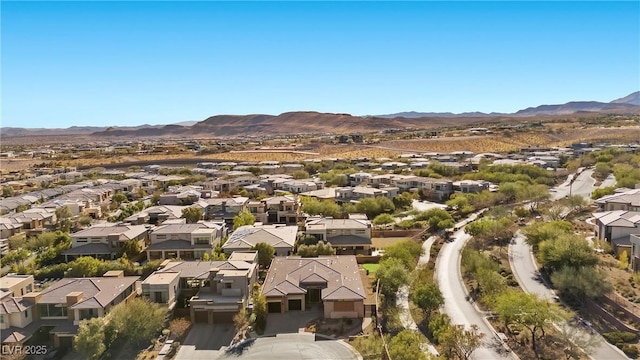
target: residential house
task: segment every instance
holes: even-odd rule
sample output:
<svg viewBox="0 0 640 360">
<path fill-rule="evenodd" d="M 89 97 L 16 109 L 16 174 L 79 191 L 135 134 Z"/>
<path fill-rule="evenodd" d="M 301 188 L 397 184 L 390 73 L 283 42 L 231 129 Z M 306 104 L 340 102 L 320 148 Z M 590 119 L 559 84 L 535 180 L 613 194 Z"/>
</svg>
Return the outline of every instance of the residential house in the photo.
<svg viewBox="0 0 640 360">
<path fill-rule="evenodd" d="M 167 305 L 170 311 L 174 308 L 177 303 L 177 299 L 179 294 L 179 287 L 180 273 L 176 271 L 156 271 L 149 276 L 141 283 L 142 297 L 152 302 Z"/>
<path fill-rule="evenodd" d="M 307 221 L 305 225 L 305 234 L 309 236 L 313 236 L 319 241 L 324 241 L 329 243 L 336 251 L 336 255 L 370 255 L 372 243 L 372 225 L 370 221 L 365 219 L 357 219 L 353 218 L 345 219 L 321 218 L 312 218 Z"/>
<path fill-rule="evenodd" d="M 624 250 L 631 249 L 630 235 L 640 233 L 640 212 L 634 212 L 621 210 L 593 213 L 596 220 L 596 237 L 600 240 L 604 240 L 610 242 L 617 253 L 620 253 Z"/>
<path fill-rule="evenodd" d="M 0 291 L 2 291 L 9 294 L 9 296 L 16 297 L 20 297 L 34 290 L 34 279 L 33 275 L 8 274 L 0 278 Z"/>
<path fill-rule="evenodd" d="M 395 181 L 396 186 L 402 191 L 417 191 L 421 190 L 431 194 L 433 198 L 441 201 L 448 200 L 453 191 L 453 184 L 451 180 L 445 179 L 439 179 L 415 176 L 410 178 L 401 179 Z"/>
<path fill-rule="evenodd" d="M 245 197 L 235 197 L 231 198 L 222 198 L 202 199 L 194 205 L 203 209 L 204 220 L 224 220 L 229 227 L 233 226 L 233 219 L 237 214 L 246 209 L 249 199 Z"/>
<path fill-rule="evenodd" d="M 140 277 L 125 277 L 122 271 L 108 272 L 104 277 L 72 278 L 66 278 L 59 280 L 40 292 L 28 292 L 21 296 L 10 296 L 8 292 L 0 291 L 2 300 L 0 308 L 0 313 L 2 320 L 0 324 L 3 345 L 13 345 L 24 344 L 40 329 L 45 329 L 52 337 L 54 346 L 68 348 L 72 347 L 72 341 L 77 332 L 80 320 L 105 316 L 113 306 L 137 296 L 136 282 Z M 33 278 L 30 277 L 30 285 L 33 290 Z"/>
<path fill-rule="evenodd" d="M 369 299 L 364 284 L 367 276 L 359 269 L 355 256 L 323 256 L 316 258 L 286 257 L 275 257 L 264 281 L 262 292 L 267 300 L 268 313 L 282 313 L 292 311 L 303 311 L 310 307 L 317 305 L 321 306 L 325 318 L 360 318 L 371 315 L 375 307 L 375 302 Z"/>
<path fill-rule="evenodd" d="M 226 236 L 227 232 L 226 224 L 222 221 L 202 221 L 192 224 L 188 224 L 182 219 L 181 223 L 171 223 L 161 225 L 151 231 L 150 236 L 150 244 L 146 250 L 148 260 L 178 258 L 188 260 L 201 259 L 205 253 L 211 255 L 216 245 Z"/>
<path fill-rule="evenodd" d="M 149 240 L 148 230 L 146 226 L 142 225 L 135 225 L 111 223 L 105 223 L 101 224 L 96 224 L 88 228 L 75 233 L 71 234 L 72 244 L 72 248 L 62 252 L 67 262 L 82 256 L 90 256 L 102 259 L 114 259 L 122 250 L 125 242 L 129 241 L 133 241 L 137 242 L 139 247 L 143 250 L 147 247 Z"/>
<path fill-rule="evenodd" d="M 302 180 L 290 180 L 282 184 L 282 188 L 283 190 L 294 194 L 298 194 L 302 193 L 316 190 L 324 188 L 324 181 L 316 181 L 316 179 L 304 179 Z"/>
<path fill-rule="evenodd" d="M 153 302 L 165 304 L 171 308 L 176 300 L 176 306 L 184 308 L 187 302 L 192 323 L 206 323 L 213 324 L 233 322 L 233 317 L 242 307 L 246 307 L 254 284 L 257 280 L 257 252 L 232 253 L 227 261 L 171 261 L 166 263 L 142 283 L 143 295 Z"/>
<path fill-rule="evenodd" d="M 157 225 L 161 224 L 165 221 L 179 219 L 182 217 L 182 211 L 188 207 L 186 206 L 161 205 L 157 206 L 153 206 L 145 209 L 138 213 L 134 214 L 122 221 L 134 225 L 141 225 L 148 224 Z"/>
<path fill-rule="evenodd" d="M 464 180 L 452 182 L 453 190 L 464 193 L 477 193 L 485 190 L 489 190 L 490 183 L 486 181 L 470 180 Z"/>
<path fill-rule="evenodd" d="M 265 204 L 266 219 L 265 224 L 272 224 L 276 223 L 285 224 L 297 224 L 300 214 L 300 202 L 298 198 L 294 196 L 278 196 L 274 197 L 266 198 L 260 201 Z"/>
<path fill-rule="evenodd" d="M 235 230 L 229 237 L 229 238 L 222 247 L 223 251 L 227 254 L 238 251 L 244 251 L 252 249 L 257 243 L 266 243 L 274 247 L 276 256 L 285 256 L 291 254 L 296 240 L 298 227 L 296 226 L 288 226 L 283 224 L 261 225 L 254 224 L 242 226 Z"/>
<path fill-rule="evenodd" d="M 611 211 L 620 210 L 640 212 L 640 189 L 626 189 L 626 190 L 602 197 L 594 201 L 599 207 L 601 211 Z"/>
<path fill-rule="evenodd" d="M 376 188 L 363 186 L 358 186 L 354 187 L 344 187 L 335 189 L 335 201 L 339 203 L 352 202 L 358 202 L 358 201 L 366 198 L 385 197 L 391 197 L 387 189 Z"/>
</svg>

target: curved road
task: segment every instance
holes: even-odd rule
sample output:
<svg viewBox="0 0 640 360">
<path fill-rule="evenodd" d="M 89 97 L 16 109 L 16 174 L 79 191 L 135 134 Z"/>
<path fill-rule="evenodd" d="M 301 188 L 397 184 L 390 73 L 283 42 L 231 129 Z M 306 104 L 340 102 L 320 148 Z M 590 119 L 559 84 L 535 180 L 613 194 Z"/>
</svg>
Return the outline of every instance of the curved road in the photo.
<svg viewBox="0 0 640 360">
<path fill-rule="evenodd" d="M 541 298 L 551 301 L 556 297 L 555 292 L 542 280 L 533 256 L 532 248 L 526 243 L 524 235 L 518 232 L 508 247 L 509 260 L 514 275 L 520 286 L 525 292 L 535 294 Z M 573 195 L 580 195 L 590 200 L 591 193 L 595 190 L 596 180 L 592 178 L 593 169 L 580 169 L 576 177 L 572 173 L 564 183 L 555 188 L 554 201 L 563 198 L 571 193 Z M 616 347 L 605 341 L 600 334 L 596 333 L 592 335 L 600 340 L 593 350 L 592 358 L 597 360 L 604 359 L 608 360 L 627 359 L 626 355 Z M 565 326 L 575 327 L 582 336 L 586 336 L 590 334 L 581 327 L 569 323 Z M 615 179 L 610 176 L 599 187 L 611 186 L 615 183 Z M 570 181 L 575 178 L 572 185 Z"/>
<path fill-rule="evenodd" d="M 513 273 L 521 287 L 525 292 L 535 294 L 544 299 L 549 300 L 555 299 L 555 292 L 542 281 L 533 257 L 530 246 L 526 243 L 524 235 L 518 233 L 508 248 L 509 258 Z M 607 342 L 599 334 L 595 333 L 593 335 L 601 341 L 594 348 L 591 357 L 597 360 L 606 360 L 629 359 L 619 349 Z M 588 333 L 582 328 L 578 326 L 578 332 L 583 336 Z M 568 326 L 576 327 L 577 326 L 568 323 Z"/>
<path fill-rule="evenodd" d="M 479 360 L 483 359 L 517 358 L 513 353 L 507 352 L 501 347 L 501 343 L 494 331 L 489 325 L 483 314 L 473 304 L 466 300 L 467 295 L 460 268 L 461 252 L 467 241 L 472 237 L 464 232 L 464 225 L 474 220 L 478 214 L 476 213 L 466 220 L 455 225 L 459 229 L 452 235 L 453 241 L 443 245 L 436 260 L 435 275 L 444 299 L 444 312 L 451 317 L 452 323 L 463 325 L 467 328 L 474 324 L 478 326 L 479 332 L 484 334 L 483 345 L 472 353 L 471 358 Z"/>
</svg>

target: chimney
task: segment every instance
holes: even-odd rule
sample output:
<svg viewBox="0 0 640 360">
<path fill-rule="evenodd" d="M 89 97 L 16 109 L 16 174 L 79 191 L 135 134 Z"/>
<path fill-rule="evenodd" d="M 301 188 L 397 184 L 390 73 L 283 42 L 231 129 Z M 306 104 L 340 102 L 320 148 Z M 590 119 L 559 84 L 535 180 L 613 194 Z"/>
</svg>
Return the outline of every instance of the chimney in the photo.
<svg viewBox="0 0 640 360">
<path fill-rule="evenodd" d="M 70 292 L 70 293 L 66 295 L 66 300 L 67 308 L 68 308 L 83 300 L 83 292 L 79 291 L 75 291 L 77 292 Z"/>
<path fill-rule="evenodd" d="M 124 277 L 124 271 L 122 270 L 110 270 L 112 271 L 108 271 L 102 276 L 105 277 L 113 277 L 120 278 Z"/>
<path fill-rule="evenodd" d="M 22 300 L 32 305 L 36 305 L 40 300 L 42 296 L 43 295 L 39 292 L 31 292 L 24 295 L 23 294 Z"/>
</svg>

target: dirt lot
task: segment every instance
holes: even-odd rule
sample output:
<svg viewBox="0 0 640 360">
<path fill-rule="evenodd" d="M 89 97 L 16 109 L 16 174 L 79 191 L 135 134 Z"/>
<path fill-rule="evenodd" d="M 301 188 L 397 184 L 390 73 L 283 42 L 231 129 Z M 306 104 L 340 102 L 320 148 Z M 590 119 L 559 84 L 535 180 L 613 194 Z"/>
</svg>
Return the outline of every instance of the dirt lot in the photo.
<svg viewBox="0 0 640 360">
<path fill-rule="evenodd" d="M 383 249 L 387 247 L 391 246 L 399 242 L 406 240 L 410 240 L 412 238 L 404 237 L 389 237 L 385 238 L 372 238 L 372 246 L 378 249 Z"/>
</svg>

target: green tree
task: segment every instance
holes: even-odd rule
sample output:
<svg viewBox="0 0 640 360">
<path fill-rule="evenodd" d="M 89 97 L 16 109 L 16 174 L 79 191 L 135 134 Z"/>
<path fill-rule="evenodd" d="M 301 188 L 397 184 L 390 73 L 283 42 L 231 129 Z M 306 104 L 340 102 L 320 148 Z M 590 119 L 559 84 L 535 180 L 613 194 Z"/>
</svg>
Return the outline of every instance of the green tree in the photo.
<svg viewBox="0 0 640 360">
<path fill-rule="evenodd" d="M 162 329 L 165 323 L 166 315 L 166 308 L 159 304 L 140 298 L 135 298 L 126 303 L 122 302 L 114 307 L 109 314 L 110 321 L 112 321 L 117 331 L 118 337 L 138 345 L 150 342 Z"/>
<path fill-rule="evenodd" d="M 27 249 L 21 248 L 22 249 L 13 250 L 9 251 L 6 255 L 3 255 L 0 259 L 0 264 L 3 266 L 14 264 L 20 264 L 24 262 L 32 254 Z"/>
<path fill-rule="evenodd" d="M 201 208 L 197 207 L 190 207 L 182 210 L 182 215 L 181 217 L 186 219 L 187 223 L 196 223 L 201 220 L 203 216 L 203 212 Z"/>
<path fill-rule="evenodd" d="M 380 282 L 380 292 L 385 295 L 385 299 L 394 297 L 399 288 L 404 285 L 408 284 L 409 280 L 409 274 L 405 266 L 402 261 L 396 258 L 388 258 L 380 261 L 379 267 L 376 271 L 376 277 Z"/>
<path fill-rule="evenodd" d="M 237 214 L 233 219 L 233 229 L 235 230 L 240 227 L 246 225 L 253 225 L 255 222 L 255 217 L 252 213 L 247 210 L 243 210 Z"/>
<path fill-rule="evenodd" d="M 427 221 L 431 229 L 436 230 L 441 230 L 454 227 L 455 224 L 451 215 L 447 211 L 438 208 L 434 208 L 429 210 L 418 213 L 414 218 L 418 221 Z"/>
<path fill-rule="evenodd" d="M 372 221 L 374 225 L 382 226 L 383 225 L 392 224 L 395 222 L 395 218 L 390 214 L 383 213 L 376 216 Z"/>
<path fill-rule="evenodd" d="M 297 170 L 292 173 L 292 178 L 295 179 L 308 179 L 310 178 L 310 174 L 307 171 L 303 170 Z"/>
<path fill-rule="evenodd" d="M 369 198 L 365 198 L 360 200 L 356 205 L 356 209 L 358 212 L 365 213 L 369 219 L 373 219 L 378 215 L 384 213 L 394 213 L 395 207 L 393 201 L 388 198 L 379 196 L 381 197 Z"/>
<path fill-rule="evenodd" d="M 55 212 L 56 220 L 56 229 L 67 233 L 70 231 L 72 224 L 71 220 L 73 216 L 68 206 L 64 205 L 56 208 Z"/>
<path fill-rule="evenodd" d="M 419 258 L 422 254 L 423 249 L 421 244 L 418 241 L 410 240 L 404 240 L 386 248 L 384 254 L 382 258 L 383 260 L 393 258 L 400 260 L 407 270 L 412 270 L 416 265 Z"/>
<path fill-rule="evenodd" d="M 571 233 L 573 228 L 572 224 L 567 221 L 557 221 L 543 222 L 536 222 L 524 228 L 523 232 L 526 238 L 526 242 L 533 247 L 534 251 L 537 251 L 539 244 L 544 241 L 554 240 L 561 236 Z"/>
<path fill-rule="evenodd" d="M 275 251 L 274 247 L 266 243 L 262 242 L 257 244 L 250 249 L 258 251 L 258 262 L 261 267 L 266 268 L 270 265 L 272 260 L 275 255 Z"/>
<path fill-rule="evenodd" d="M 594 200 L 601 198 L 601 197 L 609 195 L 614 194 L 616 187 L 603 187 L 605 188 L 600 188 L 596 189 L 592 192 L 591 197 Z"/>
<path fill-rule="evenodd" d="M 103 318 L 92 318 L 88 320 L 81 320 L 77 335 L 73 338 L 73 346 L 74 350 L 81 354 L 85 359 L 94 360 L 99 359 L 106 349 L 105 340 L 105 324 Z"/>
<path fill-rule="evenodd" d="M 591 247 L 585 239 L 572 234 L 565 234 L 558 237 L 554 240 L 543 241 L 539 246 L 538 259 L 543 267 L 551 272 L 556 271 L 566 266 L 577 268 L 585 266 L 593 266 L 597 264 L 598 260 L 597 256 Z"/>
<path fill-rule="evenodd" d="M 529 331 L 531 338 L 532 350 L 537 353 L 537 341 L 540 337 L 544 337 L 545 331 L 555 322 L 565 319 L 567 316 L 558 305 L 539 298 L 533 294 L 528 294 L 514 290 L 507 290 L 496 296 L 494 310 L 498 315 L 508 329 L 510 325 L 518 325 L 524 327 Z"/>
<path fill-rule="evenodd" d="M 426 284 L 421 284 L 416 287 L 412 295 L 413 302 L 423 311 L 427 319 L 431 317 L 431 314 L 439 308 L 444 303 L 444 299 L 440 290 L 438 286 L 434 283 L 428 283 Z"/>
<path fill-rule="evenodd" d="M 473 324 L 468 330 L 462 325 L 449 325 L 438 335 L 438 340 L 448 358 L 455 358 L 465 360 L 469 359 L 474 350 L 481 346 L 484 334 L 480 333 L 477 325 Z"/>
<path fill-rule="evenodd" d="M 118 192 L 112 196 L 112 203 L 116 204 L 115 205 L 115 207 L 117 207 L 121 204 L 128 201 L 128 200 L 127 196 L 123 193 L 122 192 Z"/>
<path fill-rule="evenodd" d="M 260 290 L 260 285 L 255 282 L 254 287 L 252 294 L 253 306 L 253 311 L 252 318 L 254 318 L 255 327 L 257 334 L 262 334 L 264 331 L 266 326 L 267 308 L 267 302 L 265 297 Z"/>
<path fill-rule="evenodd" d="M 2 197 L 10 197 L 14 196 L 15 192 L 12 186 L 5 186 L 3 187 L 2 188 Z"/>
<path fill-rule="evenodd" d="M 65 273 L 65 277 L 87 277 L 100 276 L 100 270 L 102 269 L 103 263 L 102 261 L 89 256 L 83 256 L 67 264 L 68 266 L 67 270 Z"/>
<path fill-rule="evenodd" d="M 396 335 L 392 337 L 388 345 L 389 353 L 392 360 L 427 360 L 426 356 L 421 347 L 427 342 L 422 335 L 416 331 L 407 329 L 402 331 Z"/>
<path fill-rule="evenodd" d="M 400 195 L 396 196 L 392 198 L 392 201 L 396 209 L 406 209 L 411 208 L 414 199 L 412 194 L 408 192 L 405 192 Z"/>
<path fill-rule="evenodd" d="M 577 268 L 566 266 L 555 272 L 551 276 L 551 281 L 555 288 L 559 290 L 565 297 L 582 302 L 587 298 L 595 299 L 611 291 L 613 286 L 607 281 L 606 275 L 592 266 L 577 267 Z"/>
<path fill-rule="evenodd" d="M 132 258 L 140 254 L 141 250 L 141 248 L 137 240 L 127 240 L 129 241 L 125 241 L 122 250 L 124 255 L 125 253 L 128 258 Z"/>
</svg>

